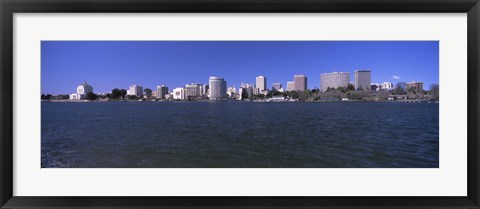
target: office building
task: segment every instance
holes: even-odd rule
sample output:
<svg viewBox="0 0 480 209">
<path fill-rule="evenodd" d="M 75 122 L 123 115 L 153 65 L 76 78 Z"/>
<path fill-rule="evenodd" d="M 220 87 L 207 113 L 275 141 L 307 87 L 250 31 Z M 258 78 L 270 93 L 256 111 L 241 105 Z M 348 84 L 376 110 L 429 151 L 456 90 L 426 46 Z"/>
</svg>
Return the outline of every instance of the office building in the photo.
<svg viewBox="0 0 480 209">
<path fill-rule="evenodd" d="M 350 73 L 348 72 L 335 72 L 331 73 L 325 73 L 320 75 L 320 91 L 325 92 L 330 88 L 338 89 L 340 87 L 346 88 L 348 85 L 350 81 Z"/>
<path fill-rule="evenodd" d="M 382 82 L 384 83 L 380 84 L 380 88 L 384 90 L 389 90 L 393 89 L 393 83 L 389 82 Z"/>
<path fill-rule="evenodd" d="M 259 76 L 257 77 L 256 78 L 256 88 L 258 88 L 260 92 L 266 90 L 267 90 L 267 78 L 263 76 Z"/>
<path fill-rule="evenodd" d="M 69 97 L 70 100 L 82 100 L 86 99 L 87 94 L 91 92 L 93 93 L 93 87 L 88 84 L 85 82 L 78 86 L 76 90 L 77 90 L 76 93 L 70 94 Z"/>
<path fill-rule="evenodd" d="M 303 91 L 307 90 L 307 77 L 304 75 L 294 75 L 294 90 L 299 91 Z"/>
<path fill-rule="evenodd" d="M 211 76 L 209 79 L 209 96 L 211 100 L 222 100 L 226 98 L 226 85 L 227 87 L 226 81 L 222 78 Z"/>
<path fill-rule="evenodd" d="M 406 85 L 406 90 L 409 91 L 419 92 L 423 91 L 423 82 L 418 82 L 412 81 L 414 82 L 407 82 Z"/>
<path fill-rule="evenodd" d="M 272 86 L 272 90 L 277 90 L 278 91 L 282 88 L 282 84 L 280 83 L 273 83 Z"/>
<path fill-rule="evenodd" d="M 202 95 L 202 84 L 196 84 L 192 83 L 190 84 L 186 84 L 185 88 L 186 98 L 191 99 L 197 99 L 201 97 Z"/>
<path fill-rule="evenodd" d="M 288 81 L 287 84 L 287 91 L 294 91 L 295 90 L 295 86 L 294 81 Z"/>
<path fill-rule="evenodd" d="M 356 70 L 358 71 L 354 71 L 354 84 L 355 90 L 370 90 L 371 88 L 371 71 L 369 70 Z"/>
<path fill-rule="evenodd" d="M 173 99 L 176 100 L 185 100 L 186 98 L 185 89 L 180 87 L 173 89 Z"/>
<path fill-rule="evenodd" d="M 202 90 L 202 95 L 208 95 L 209 85 L 208 84 L 204 84 Z"/>
<path fill-rule="evenodd" d="M 165 95 L 168 94 L 168 87 L 167 87 L 163 85 L 159 86 L 157 86 L 156 91 L 156 98 L 159 99 L 166 99 Z"/>
<path fill-rule="evenodd" d="M 138 97 L 142 97 L 143 93 L 143 87 L 141 86 L 135 85 L 131 85 L 129 88 L 128 95 L 133 95 Z"/>
</svg>

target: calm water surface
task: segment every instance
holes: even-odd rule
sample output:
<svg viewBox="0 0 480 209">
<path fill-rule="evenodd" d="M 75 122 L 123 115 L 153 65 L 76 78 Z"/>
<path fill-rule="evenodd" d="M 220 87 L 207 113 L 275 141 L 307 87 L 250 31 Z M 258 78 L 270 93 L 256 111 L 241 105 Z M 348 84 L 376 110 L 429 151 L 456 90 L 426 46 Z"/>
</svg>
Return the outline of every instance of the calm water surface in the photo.
<svg viewBox="0 0 480 209">
<path fill-rule="evenodd" d="M 232 102 L 114 102 L 82 103 L 64 103 L 42 102 L 42 156 L 41 167 L 46 168 L 56 167 L 93 168 L 181 168 L 185 167 L 274 168 L 278 167 L 287 168 L 321 168 L 340 167 L 353 168 L 376 167 L 380 168 L 401 167 L 425 167 L 430 168 L 439 166 L 439 104 L 387 103 L 276 103 Z"/>
</svg>

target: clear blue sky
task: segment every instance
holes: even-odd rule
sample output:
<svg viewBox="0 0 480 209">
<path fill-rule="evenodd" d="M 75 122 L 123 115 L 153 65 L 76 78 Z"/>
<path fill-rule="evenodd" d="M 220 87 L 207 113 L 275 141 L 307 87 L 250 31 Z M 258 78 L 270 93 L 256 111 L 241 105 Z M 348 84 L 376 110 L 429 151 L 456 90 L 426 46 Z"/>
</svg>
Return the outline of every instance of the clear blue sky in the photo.
<svg viewBox="0 0 480 209">
<path fill-rule="evenodd" d="M 353 70 L 372 70 L 372 82 L 380 83 L 385 81 L 394 82 L 423 81 L 425 90 L 432 83 L 439 83 L 439 45 L 437 41 L 41 41 L 41 75 L 42 93 L 59 94 L 67 94 L 75 92 L 78 85 L 85 81 L 93 86 L 95 93 L 109 92 L 114 88 L 128 88 L 132 83 L 155 90 L 156 85 L 166 85 L 171 89 L 184 86 L 188 83 L 208 83 L 209 76 L 217 76 L 226 78 L 227 85 L 239 87 L 241 82 L 255 83 L 255 76 L 262 75 L 267 76 L 267 83 L 269 90 L 273 82 L 280 82 L 285 87 L 287 81 L 293 81 L 293 74 L 305 74 L 308 79 L 308 89 L 320 86 L 320 74 L 333 71 L 351 72 L 351 81 L 354 81 Z"/>
</svg>

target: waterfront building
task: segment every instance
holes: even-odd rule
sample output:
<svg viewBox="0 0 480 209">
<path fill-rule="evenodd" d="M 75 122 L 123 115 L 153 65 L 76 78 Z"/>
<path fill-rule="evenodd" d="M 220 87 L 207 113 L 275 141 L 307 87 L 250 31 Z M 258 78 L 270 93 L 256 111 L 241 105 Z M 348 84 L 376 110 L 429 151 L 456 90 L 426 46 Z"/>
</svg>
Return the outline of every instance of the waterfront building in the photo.
<svg viewBox="0 0 480 209">
<path fill-rule="evenodd" d="M 277 90 L 277 91 L 281 89 L 282 88 L 282 84 L 280 83 L 273 83 L 272 86 L 272 90 Z"/>
<path fill-rule="evenodd" d="M 303 91 L 307 90 L 307 77 L 304 75 L 294 75 L 294 90 L 299 91 Z"/>
<path fill-rule="evenodd" d="M 86 99 L 87 94 L 91 92 L 93 93 L 93 87 L 85 82 L 78 86 L 76 90 L 77 90 L 76 93 L 70 94 L 69 97 L 70 100 L 82 100 Z"/>
<path fill-rule="evenodd" d="M 209 85 L 208 84 L 204 84 L 202 90 L 202 95 L 208 95 Z"/>
<path fill-rule="evenodd" d="M 419 92 L 423 91 L 423 82 L 418 82 L 412 81 L 414 82 L 408 82 L 406 83 L 406 87 L 407 91 L 412 91 Z"/>
<path fill-rule="evenodd" d="M 381 89 L 381 85 L 377 83 L 373 83 L 370 85 L 370 89 L 374 91 L 377 91 Z"/>
<path fill-rule="evenodd" d="M 190 84 L 186 84 L 185 88 L 186 98 L 193 99 L 197 99 L 201 97 L 202 95 L 202 89 L 203 85 L 201 84 L 196 84 L 192 83 Z"/>
<path fill-rule="evenodd" d="M 226 98 L 226 85 L 227 87 L 226 81 L 222 78 L 211 76 L 209 79 L 209 96 L 211 100 L 222 100 Z"/>
<path fill-rule="evenodd" d="M 234 85 L 233 87 L 229 87 L 227 90 L 227 96 L 231 98 L 233 98 L 237 96 L 237 93 L 236 88 Z"/>
<path fill-rule="evenodd" d="M 256 77 L 256 88 L 258 88 L 260 92 L 261 91 L 267 90 L 267 78 L 263 76 L 260 76 Z"/>
<path fill-rule="evenodd" d="M 259 95 L 260 93 L 261 92 L 259 88 L 254 88 L 253 91 L 253 95 Z"/>
<path fill-rule="evenodd" d="M 185 89 L 181 87 L 180 87 L 173 89 L 173 99 L 176 100 L 185 100 L 186 98 Z"/>
<path fill-rule="evenodd" d="M 334 72 L 330 73 L 325 73 L 320 75 L 320 88 L 322 92 L 326 92 L 328 88 L 333 88 L 338 89 L 336 88 L 342 87 L 346 88 L 348 85 L 350 81 L 350 73 L 348 72 Z"/>
<path fill-rule="evenodd" d="M 371 71 L 369 70 L 357 70 L 355 71 L 354 72 L 354 80 L 355 86 L 354 84 L 355 90 L 370 90 L 371 88 Z"/>
<path fill-rule="evenodd" d="M 131 85 L 129 88 L 128 95 L 133 95 L 138 97 L 142 97 L 143 93 L 143 87 L 141 86 L 135 85 Z"/>
<path fill-rule="evenodd" d="M 380 84 L 381 89 L 385 90 L 389 90 L 393 89 L 393 83 L 389 82 L 382 82 L 384 83 Z"/>
<path fill-rule="evenodd" d="M 168 87 L 164 86 L 166 85 L 160 85 L 162 86 L 157 86 L 156 89 L 156 95 L 155 95 L 157 99 L 166 99 L 165 95 L 168 94 Z"/>
<path fill-rule="evenodd" d="M 294 91 L 295 90 L 295 86 L 294 81 L 288 81 L 287 84 L 287 91 Z"/>
</svg>

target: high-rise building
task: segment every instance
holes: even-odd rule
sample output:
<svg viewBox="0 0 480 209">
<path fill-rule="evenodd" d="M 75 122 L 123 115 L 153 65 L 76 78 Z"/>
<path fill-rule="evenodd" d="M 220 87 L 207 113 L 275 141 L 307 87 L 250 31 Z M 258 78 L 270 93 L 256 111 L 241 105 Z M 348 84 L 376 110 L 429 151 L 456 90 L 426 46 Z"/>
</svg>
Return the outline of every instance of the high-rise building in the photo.
<svg viewBox="0 0 480 209">
<path fill-rule="evenodd" d="M 294 81 L 288 81 L 287 84 L 287 91 L 294 91 L 295 89 L 295 85 Z"/>
<path fill-rule="evenodd" d="M 173 90 L 173 99 L 178 100 L 184 100 L 186 99 L 185 90 L 184 88 L 178 87 Z"/>
<path fill-rule="evenodd" d="M 358 70 L 354 72 L 355 90 L 370 90 L 371 88 L 371 71 L 369 70 Z"/>
<path fill-rule="evenodd" d="M 136 97 L 141 97 L 143 94 L 143 87 L 141 86 L 135 85 L 131 85 L 129 88 L 128 94 L 131 95 L 138 96 Z"/>
<path fill-rule="evenodd" d="M 303 91 L 307 90 L 307 77 L 304 75 L 294 75 L 294 89 L 297 91 Z"/>
<path fill-rule="evenodd" d="M 202 90 L 202 95 L 207 95 L 209 91 L 208 92 L 209 88 L 209 85 L 208 84 L 204 84 Z"/>
<path fill-rule="evenodd" d="M 156 98 L 159 99 L 166 99 L 165 95 L 168 94 L 168 87 L 167 87 L 163 85 L 159 86 L 157 86 L 156 91 Z"/>
<path fill-rule="evenodd" d="M 350 81 L 350 73 L 348 72 L 335 72 L 331 73 L 325 73 L 320 75 L 320 88 L 322 92 L 326 92 L 328 88 L 334 88 L 336 89 L 340 87 L 347 87 Z"/>
<path fill-rule="evenodd" d="M 380 88 L 385 90 L 389 90 L 393 89 L 393 83 L 389 82 L 382 82 L 384 83 L 380 84 Z"/>
<path fill-rule="evenodd" d="M 412 91 L 419 92 L 423 91 L 423 82 L 418 82 L 412 81 L 414 82 L 407 82 L 406 85 L 406 90 L 408 91 Z"/>
<path fill-rule="evenodd" d="M 256 78 L 256 88 L 260 89 L 259 90 L 259 91 L 263 91 L 266 90 L 267 84 L 267 78 L 263 76 L 259 76 L 257 77 Z"/>
<path fill-rule="evenodd" d="M 272 86 L 272 90 L 277 90 L 278 91 L 282 88 L 282 84 L 280 83 L 273 83 Z"/>
<path fill-rule="evenodd" d="M 211 100 L 222 100 L 226 98 L 226 94 L 227 90 L 226 85 L 227 87 L 226 81 L 222 78 L 211 76 L 209 79 L 209 96 Z"/>
<path fill-rule="evenodd" d="M 192 83 L 190 84 L 186 84 L 185 89 L 186 97 L 190 99 L 196 99 L 201 97 L 202 93 L 202 84 L 196 84 Z"/>
</svg>

